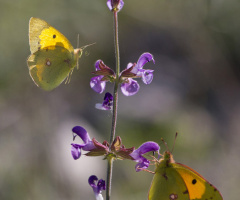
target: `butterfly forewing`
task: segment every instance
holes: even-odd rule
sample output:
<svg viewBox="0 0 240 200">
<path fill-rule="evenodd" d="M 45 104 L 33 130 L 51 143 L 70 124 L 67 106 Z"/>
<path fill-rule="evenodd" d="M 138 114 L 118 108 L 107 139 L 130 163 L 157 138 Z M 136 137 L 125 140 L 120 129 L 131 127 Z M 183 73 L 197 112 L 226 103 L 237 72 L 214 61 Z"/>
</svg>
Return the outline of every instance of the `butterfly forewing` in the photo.
<svg viewBox="0 0 240 200">
<path fill-rule="evenodd" d="M 178 172 L 185 183 L 188 189 L 190 199 L 193 200 L 199 200 L 197 199 L 203 200 L 207 199 L 216 200 L 221 200 L 223 199 L 219 191 L 211 184 L 204 178 L 198 173 L 189 167 L 185 165 L 178 163 L 173 163 L 174 169 Z"/>
<path fill-rule="evenodd" d="M 149 192 L 148 196 L 149 200 L 221 200 L 223 199 L 219 191 L 199 174 L 195 171 L 188 167 L 184 165 L 179 163 L 175 163 L 172 156 L 171 152 L 167 151 L 164 154 L 162 159 L 158 162 L 156 162 L 156 168 L 155 173 Z"/>
<path fill-rule="evenodd" d="M 45 49 L 49 46 L 59 46 L 63 47 L 67 49 L 71 52 L 73 51 L 73 48 L 71 44 L 67 38 L 61 33 L 46 22 L 45 21 L 38 18 L 33 18 L 33 16 L 30 20 L 29 25 L 29 38 L 30 50 L 32 54 L 41 49 Z"/>
</svg>

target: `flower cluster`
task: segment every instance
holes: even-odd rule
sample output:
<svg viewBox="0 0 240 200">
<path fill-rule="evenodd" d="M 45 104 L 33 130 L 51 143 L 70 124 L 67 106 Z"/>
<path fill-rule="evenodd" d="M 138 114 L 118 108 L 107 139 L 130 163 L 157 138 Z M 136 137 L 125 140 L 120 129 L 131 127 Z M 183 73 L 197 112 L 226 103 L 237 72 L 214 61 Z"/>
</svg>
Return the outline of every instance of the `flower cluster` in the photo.
<svg viewBox="0 0 240 200">
<path fill-rule="evenodd" d="M 138 92 L 140 87 L 137 81 L 132 78 L 141 78 L 144 84 L 149 84 L 152 82 L 153 78 L 153 72 L 154 70 L 147 69 L 143 69 L 143 66 L 148 62 L 153 61 L 154 64 L 156 62 L 155 61 L 151 53 L 143 53 L 139 58 L 137 62 L 138 63 L 129 63 L 126 68 L 121 73 L 119 79 L 120 84 L 121 82 L 121 89 L 122 93 L 126 96 L 130 96 L 134 95 Z M 102 93 L 105 89 L 106 85 L 106 82 L 111 81 L 109 82 L 114 82 L 116 78 L 115 74 L 113 70 L 107 66 L 106 66 L 102 60 L 98 60 L 97 62 L 96 60 L 95 67 L 96 71 L 91 73 L 98 75 L 90 79 L 90 86 L 94 91 L 98 93 Z"/>
<path fill-rule="evenodd" d="M 134 148 L 125 148 L 122 144 L 121 139 L 120 137 L 116 137 L 112 144 L 110 146 L 106 140 L 102 143 L 98 142 L 95 138 L 91 139 L 90 139 L 89 135 L 85 129 L 83 127 L 79 126 L 75 126 L 72 130 L 76 135 L 74 137 L 78 136 L 83 140 L 83 144 L 77 144 L 73 143 L 71 144 L 72 146 L 71 150 L 72 156 L 75 160 L 80 158 L 82 150 L 87 151 L 86 156 L 105 156 L 105 158 L 108 158 L 109 156 L 113 157 L 117 159 L 131 159 L 133 158 L 129 155 L 133 152 Z"/>
<path fill-rule="evenodd" d="M 151 162 L 142 155 L 149 152 L 159 152 L 160 147 L 157 143 L 149 141 L 142 144 L 136 151 L 134 147 L 130 148 L 125 148 L 122 144 L 121 138 L 118 135 L 110 146 L 105 140 L 103 143 L 98 142 L 95 138 L 91 139 L 90 139 L 89 135 L 85 129 L 83 127 L 79 126 L 75 126 L 72 130 L 76 135 L 74 135 L 74 140 L 76 136 L 78 136 L 83 140 L 83 144 L 77 144 L 71 143 L 72 147 L 71 152 L 72 156 L 75 160 L 80 158 L 82 150 L 86 151 L 86 156 L 105 156 L 105 158 L 112 157 L 116 159 L 127 159 L 132 160 L 138 163 L 135 168 L 137 172 L 147 168 Z"/>
</svg>

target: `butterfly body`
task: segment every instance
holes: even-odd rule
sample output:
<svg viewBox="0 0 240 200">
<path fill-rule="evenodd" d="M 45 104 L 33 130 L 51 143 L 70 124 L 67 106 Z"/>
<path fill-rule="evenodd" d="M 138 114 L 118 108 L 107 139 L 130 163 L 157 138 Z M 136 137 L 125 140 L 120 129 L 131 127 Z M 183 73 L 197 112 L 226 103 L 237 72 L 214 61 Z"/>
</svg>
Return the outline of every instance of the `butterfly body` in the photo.
<svg viewBox="0 0 240 200">
<path fill-rule="evenodd" d="M 182 164 L 175 162 L 172 155 L 169 151 L 166 151 L 163 156 L 163 157 L 160 161 L 156 163 L 156 168 L 154 177 L 149 191 L 148 198 L 150 200 L 221 200 L 223 199 L 219 191 L 215 187 L 202 177 L 202 176 L 192 169 Z"/>
<path fill-rule="evenodd" d="M 29 69 L 29 73 L 36 85 L 45 90 L 51 90 L 55 88 L 63 82 L 71 73 L 77 64 L 78 60 L 82 54 L 82 49 L 74 49 L 73 47 L 66 37 L 46 22 L 38 18 L 31 17 L 29 24 L 29 41 L 31 54 L 27 61 Z"/>
</svg>

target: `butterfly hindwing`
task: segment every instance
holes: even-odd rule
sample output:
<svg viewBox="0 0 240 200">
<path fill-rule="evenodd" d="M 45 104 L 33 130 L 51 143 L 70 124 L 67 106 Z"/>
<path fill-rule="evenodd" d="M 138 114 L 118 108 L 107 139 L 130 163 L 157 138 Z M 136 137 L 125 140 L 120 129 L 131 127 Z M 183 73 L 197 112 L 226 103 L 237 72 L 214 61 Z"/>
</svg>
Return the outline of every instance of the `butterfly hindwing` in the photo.
<svg viewBox="0 0 240 200">
<path fill-rule="evenodd" d="M 74 54 L 69 52 L 67 49 L 59 46 L 53 46 L 43 49 L 39 50 L 31 55 L 29 57 L 27 62 L 28 64 L 30 74 L 35 83 L 40 87 L 45 90 L 51 90 L 57 87 L 68 75 L 73 69 L 76 64 L 76 60 L 74 58 Z"/>
</svg>

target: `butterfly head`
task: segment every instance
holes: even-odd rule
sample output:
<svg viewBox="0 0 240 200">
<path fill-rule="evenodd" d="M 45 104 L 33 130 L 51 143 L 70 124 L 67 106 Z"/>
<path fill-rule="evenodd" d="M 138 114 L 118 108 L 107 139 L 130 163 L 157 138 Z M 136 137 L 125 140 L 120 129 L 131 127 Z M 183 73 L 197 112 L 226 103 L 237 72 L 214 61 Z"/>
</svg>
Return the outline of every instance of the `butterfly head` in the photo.
<svg viewBox="0 0 240 200">
<path fill-rule="evenodd" d="M 83 50 L 87 47 L 92 45 L 96 43 L 91 43 L 93 44 L 86 45 L 80 48 L 74 49 L 74 52 L 75 58 L 77 62 L 76 65 L 77 63 L 77 70 L 78 68 L 78 59 L 82 56 Z"/>
<path fill-rule="evenodd" d="M 74 54 L 78 60 L 82 55 L 83 49 L 79 48 L 75 49 L 74 50 Z"/>
<path fill-rule="evenodd" d="M 171 152 L 167 150 L 167 151 L 164 152 L 162 160 L 163 160 L 167 163 L 174 163 L 175 161 L 174 162 L 173 156 Z"/>
<path fill-rule="evenodd" d="M 175 145 L 175 143 L 178 133 L 176 133 L 175 136 L 174 144 L 171 151 L 169 149 L 167 144 L 162 137 L 161 139 L 165 146 L 167 150 L 166 150 L 162 156 L 163 157 L 159 160 L 159 164 L 165 166 L 169 166 L 169 163 L 175 163 L 175 161 L 174 161 L 172 153 Z"/>
</svg>

